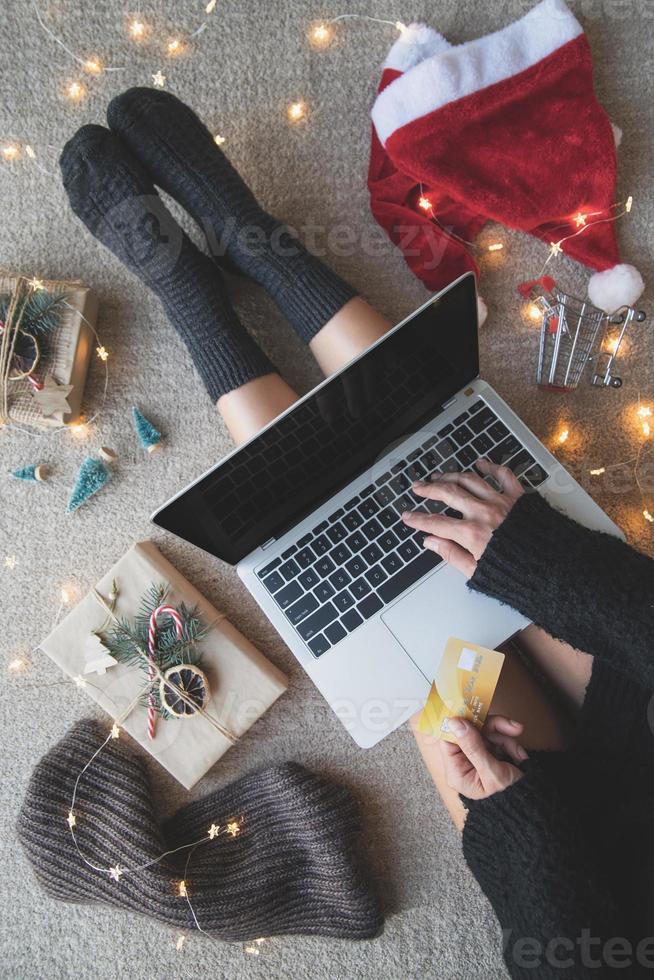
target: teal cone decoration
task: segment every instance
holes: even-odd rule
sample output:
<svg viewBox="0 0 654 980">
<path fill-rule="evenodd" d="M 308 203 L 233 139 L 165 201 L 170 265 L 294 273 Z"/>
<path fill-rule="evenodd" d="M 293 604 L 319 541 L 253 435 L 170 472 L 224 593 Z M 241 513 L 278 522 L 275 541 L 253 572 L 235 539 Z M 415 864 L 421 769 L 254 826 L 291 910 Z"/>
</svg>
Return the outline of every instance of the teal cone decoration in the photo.
<svg viewBox="0 0 654 980">
<path fill-rule="evenodd" d="M 46 468 L 41 464 L 36 465 L 31 465 L 11 471 L 11 475 L 17 479 L 29 482 L 43 482 L 46 477 Z"/>
<path fill-rule="evenodd" d="M 151 453 L 160 449 L 162 445 L 162 435 L 155 427 L 140 411 L 136 406 L 132 408 L 133 421 L 135 429 L 142 447 Z"/>
<path fill-rule="evenodd" d="M 105 486 L 110 477 L 109 469 L 102 460 L 91 457 L 86 457 L 81 466 L 67 506 L 67 513 L 75 511 L 87 500 Z"/>
</svg>

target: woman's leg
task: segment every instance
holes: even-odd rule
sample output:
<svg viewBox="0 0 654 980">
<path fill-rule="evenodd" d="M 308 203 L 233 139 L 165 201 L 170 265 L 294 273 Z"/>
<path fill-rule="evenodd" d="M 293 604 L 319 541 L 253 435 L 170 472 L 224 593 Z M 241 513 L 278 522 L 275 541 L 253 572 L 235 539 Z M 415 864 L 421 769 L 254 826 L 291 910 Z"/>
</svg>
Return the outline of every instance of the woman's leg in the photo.
<svg viewBox="0 0 654 980">
<path fill-rule="evenodd" d="M 386 333 L 391 324 L 360 297 L 353 297 L 316 333 L 308 345 L 324 373 L 328 375 L 337 371 Z M 222 396 L 217 402 L 217 406 L 234 441 L 238 444 L 250 439 L 274 418 L 291 406 L 298 396 L 278 374 L 271 373 L 255 379 Z"/>
<path fill-rule="evenodd" d="M 574 710 L 580 708 L 583 702 L 592 671 L 593 657 L 586 653 L 576 650 L 567 644 L 555 639 L 536 626 L 532 624 L 515 637 L 515 643 L 560 694 L 568 707 Z"/>
</svg>

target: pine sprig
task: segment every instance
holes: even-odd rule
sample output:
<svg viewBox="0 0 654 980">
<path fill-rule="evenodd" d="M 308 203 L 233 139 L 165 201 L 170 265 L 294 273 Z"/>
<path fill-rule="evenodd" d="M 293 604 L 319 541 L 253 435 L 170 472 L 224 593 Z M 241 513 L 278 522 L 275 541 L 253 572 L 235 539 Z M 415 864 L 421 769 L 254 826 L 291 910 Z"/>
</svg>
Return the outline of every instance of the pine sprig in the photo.
<svg viewBox="0 0 654 980">
<path fill-rule="evenodd" d="M 149 625 L 152 612 L 164 602 L 168 591 L 168 586 L 152 584 L 141 598 L 139 611 L 132 622 L 124 618 L 115 620 L 102 639 L 112 656 L 121 663 L 139 668 L 145 674 L 145 680 L 149 679 L 148 652 Z M 182 623 L 182 636 L 178 639 L 173 621 L 163 621 L 157 630 L 155 651 L 157 665 L 162 672 L 185 663 L 200 666 L 200 658 L 196 645 L 209 633 L 209 628 L 199 619 L 197 607 L 188 608 L 183 602 L 178 608 Z M 164 719 L 171 717 L 160 701 L 159 686 L 155 684 L 142 699 L 143 706 L 147 706 L 151 695 L 155 708 Z"/>
<path fill-rule="evenodd" d="M 43 289 L 30 292 L 23 301 L 20 325 L 21 330 L 38 338 L 44 338 L 53 333 L 59 324 L 66 300 L 67 295 L 65 291 L 50 291 Z M 5 322 L 10 303 L 12 298 L 11 294 L 0 295 L 0 322 Z"/>
</svg>

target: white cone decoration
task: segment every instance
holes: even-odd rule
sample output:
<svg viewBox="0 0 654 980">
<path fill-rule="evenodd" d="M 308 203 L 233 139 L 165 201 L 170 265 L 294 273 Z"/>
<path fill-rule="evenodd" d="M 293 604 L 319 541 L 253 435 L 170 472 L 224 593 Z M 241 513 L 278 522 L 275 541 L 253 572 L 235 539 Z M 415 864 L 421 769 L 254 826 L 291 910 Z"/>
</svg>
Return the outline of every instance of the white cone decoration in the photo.
<svg viewBox="0 0 654 980">
<path fill-rule="evenodd" d="M 595 274 L 590 278 L 588 286 L 588 294 L 593 305 L 607 313 L 611 313 L 625 306 L 633 306 L 641 295 L 645 287 L 642 277 L 636 268 L 628 264 L 618 264 L 612 268 Z"/>
<path fill-rule="evenodd" d="M 111 655 L 97 634 L 91 634 L 87 640 L 85 649 L 86 659 L 83 674 L 94 673 L 104 675 L 107 669 L 116 665 L 118 661 Z"/>
</svg>

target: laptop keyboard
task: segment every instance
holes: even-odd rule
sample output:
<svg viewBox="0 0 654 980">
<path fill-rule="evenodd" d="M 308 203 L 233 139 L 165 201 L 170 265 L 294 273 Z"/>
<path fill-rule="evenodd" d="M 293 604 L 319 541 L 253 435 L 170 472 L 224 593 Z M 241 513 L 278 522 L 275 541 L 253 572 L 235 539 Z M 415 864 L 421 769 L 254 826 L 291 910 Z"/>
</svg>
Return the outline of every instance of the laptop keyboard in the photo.
<svg viewBox="0 0 654 980">
<path fill-rule="evenodd" d="M 510 468 L 526 488 L 536 489 L 548 478 L 547 474 L 486 403 L 480 399 L 410 453 L 277 557 L 255 573 L 316 658 L 321 656 L 442 562 L 442 557 L 421 547 L 426 534 L 406 526 L 400 516 L 406 510 L 462 516 L 438 501 L 425 501 L 411 493 L 411 483 L 437 472 L 462 472 L 470 469 L 481 455 Z"/>
</svg>

